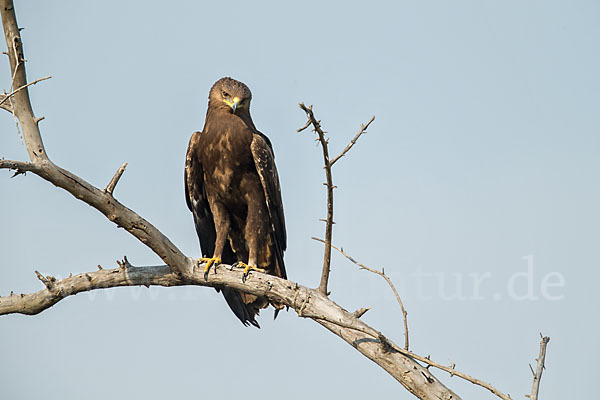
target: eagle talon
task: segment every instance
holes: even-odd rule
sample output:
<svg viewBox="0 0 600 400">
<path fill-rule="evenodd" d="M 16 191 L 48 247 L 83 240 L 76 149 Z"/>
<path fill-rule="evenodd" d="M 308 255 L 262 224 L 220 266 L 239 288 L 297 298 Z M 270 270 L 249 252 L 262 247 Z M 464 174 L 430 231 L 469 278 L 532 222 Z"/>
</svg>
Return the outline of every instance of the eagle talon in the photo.
<svg viewBox="0 0 600 400">
<path fill-rule="evenodd" d="M 249 276 L 250 270 L 254 270 L 259 272 L 266 273 L 266 270 L 264 269 L 253 266 L 247 264 L 242 262 L 238 262 L 237 264 L 236 262 L 236 267 L 240 267 L 244 268 L 243 274 L 242 277 L 242 282 L 244 283 L 246 282 L 246 278 Z"/>
<path fill-rule="evenodd" d="M 217 257 L 208 258 L 204 257 L 198 260 L 199 263 L 206 263 L 206 265 L 204 269 L 204 279 L 208 281 L 208 276 L 210 269 L 210 267 L 214 265 L 215 267 L 221 263 L 221 258 Z M 214 272 L 216 275 L 216 268 L 214 268 Z"/>
</svg>

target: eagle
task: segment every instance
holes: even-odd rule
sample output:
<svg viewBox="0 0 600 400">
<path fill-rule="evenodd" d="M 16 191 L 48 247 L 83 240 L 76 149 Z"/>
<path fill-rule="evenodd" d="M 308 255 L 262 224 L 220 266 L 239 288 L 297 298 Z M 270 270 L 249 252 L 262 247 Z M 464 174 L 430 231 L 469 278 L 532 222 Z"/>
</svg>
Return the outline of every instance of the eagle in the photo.
<svg viewBox="0 0 600 400">
<path fill-rule="evenodd" d="M 243 281 L 253 269 L 287 279 L 283 256 L 286 249 L 286 233 L 282 198 L 272 145 L 269 139 L 255 127 L 250 114 L 251 91 L 244 83 L 225 76 L 210 88 L 208 107 L 203 130 L 192 135 L 187 149 L 184 179 L 187 206 L 192 213 L 203 257 L 198 260 L 206 263 L 204 271 L 206 279 L 211 266 L 223 263 L 244 268 Z M 260 327 L 255 318 L 260 309 L 268 307 L 269 300 L 224 287 L 216 290 L 221 290 L 230 308 L 245 326 L 251 325 Z M 283 305 L 274 303 L 276 317 Z"/>
</svg>

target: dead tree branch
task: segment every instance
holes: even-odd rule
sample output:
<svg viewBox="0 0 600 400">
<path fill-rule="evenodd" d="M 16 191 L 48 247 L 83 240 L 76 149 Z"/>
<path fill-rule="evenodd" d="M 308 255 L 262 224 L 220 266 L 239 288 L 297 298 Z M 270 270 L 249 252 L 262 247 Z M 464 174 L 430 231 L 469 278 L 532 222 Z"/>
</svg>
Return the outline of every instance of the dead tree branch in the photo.
<svg viewBox="0 0 600 400">
<path fill-rule="evenodd" d="M 407 313 L 405 309 L 402 301 L 397 291 L 390 278 L 385 274 L 383 270 L 379 271 L 368 267 L 358 262 L 352 257 L 345 252 L 342 248 L 339 248 L 332 244 L 332 247 L 335 249 L 356 265 L 363 269 L 376 274 L 384 278 L 394 293 L 403 315 L 404 330 L 405 338 L 405 344 L 404 349 L 407 350 L 409 349 L 409 338 L 408 334 Z M 326 243 L 323 240 L 315 237 L 311 239 L 324 243 Z"/>
<path fill-rule="evenodd" d="M 547 344 L 549 343 L 551 337 L 544 336 L 540 333 L 541 338 L 539 355 L 537 359 L 537 367 L 534 373 L 532 368 L 533 376 L 533 381 L 532 390 L 530 395 L 525 395 L 531 400 L 537 400 L 543 371 L 545 368 L 545 360 Z"/>
<path fill-rule="evenodd" d="M 504 400 L 512 400 L 511 396 L 503 393 L 491 385 L 469 375 L 456 370 L 454 363 L 450 366 L 445 366 L 436 362 L 432 361 L 429 357 L 424 357 L 398 347 L 394 347 L 395 350 L 403 354 L 413 358 L 426 364 L 433 367 L 449 373 L 451 377 L 456 376 L 468 381 L 478 386 L 485 388 L 498 397 Z"/>
<path fill-rule="evenodd" d="M 0 0 L 0 7 L 2 20 L 7 46 L 12 79 L 11 86 L 11 91 L 13 87 L 22 88 L 11 97 L 12 101 L 12 111 L 20 123 L 23 133 L 23 138 L 31 161 L 38 160 L 48 160 L 44 147 L 38 126 L 38 121 L 34 115 L 30 100 L 29 93 L 26 86 L 28 85 L 25 66 L 25 58 L 23 50 L 23 46 L 12 0 Z"/>
<path fill-rule="evenodd" d="M 347 153 L 374 120 L 376 116 L 372 116 L 370 120 L 365 124 L 361 124 L 361 128 L 356 136 L 350 142 L 342 152 L 330 162 L 329 156 L 328 141 L 321 126 L 320 120 L 317 120 L 312 109 L 312 105 L 307 107 L 303 102 L 298 105 L 306 114 L 308 119 L 305 125 L 297 130 L 298 133 L 313 125 L 313 131 L 317 133 L 318 139 L 322 148 L 324 168 L 326 176 L 327 198 L 327 213 L 325 239 L 324 241 L 325 245 L 323 266 L 321 280 L 318 289 L 321 293 L 327 295 L 328 291 L 327 289 L 330 271 L 331 259 L 331 249 L 333 226 L 333 190 L 337 187 L 333 185 L 332 172 L 332 168 L 333 164 Z"/>
<path fill-rule="evenodd" d="M 3 106 L 4 103 L 13 96 L 20 91 L 32 85 L 34 85 L 40 82 L 51 78 L 51 76 L 46 76 L 48 77 L 41 78 L 20 87 L 14 90 L 7 94 L 3 94 L 1 99 L 0 100 L 0 106 Z"/>
<path fill-rule="evenodd" d="M 185 278 L 175 273 L 167 265 L 140 267 L 133 266 L 126 260 L 122 261 L 116 269 L 103 269 L 75 275 L 59 280 L 54 280 L 50 288 L 46 287 L 35 293 L 0 297 L 0 315 L 15 313 L 33 315 L 49 308 L 64 298 L 83 292 L 97 289 L 128 286 L 155 285 L 168 287 L 172 286 L 191 285 L 218 287 L 225 286 L 248 293 L 266 297 L 270 300 L 284 304 L 295 310 L 299 316 L 313 319 L 340 337 L 361 353 L 382 367 L 412 393 L 419 398 L 429 400 L 448 399 L 461 399 L 456 394 L 447 388 L 411 357 L 396 351 L 390 351 L 388 347 L 395 346 L 378 331 L 364 323 L 353 314 L 347 311 L 316 290 L 267 274 L 252 272 L 246 281 L 242 283 L 243 269 L 220 264 L 205 280 L 202 266 L 197 266 Z"/>
<path fill-rule="evenodd" d="M 0 297 L 0 315 L 15 313 L 30 315 L 35 315 L 51 307 L 64 298 L 83 292 L 98 289 L 125 286 L 148 285 L 173 286 L 182 285 L 186 282 L 178 275 L 173 273 L 167 265 L 152 267 L 134 267 L 110 269 L 100 269 L 96 271 L 78 274 L 59 280 L 49 277 L 42 276 L 39 272 L 35 271 L 37 276 L 47 288 L 34 293 Z"/>
<path fill-rule="evenodd" d="M 325 137 L 325 133 L 322 129 L 319 121 L 316 119 L 312 110 L 312 106 L 306 107 L 304 103 L 300 103 L 300 108 L 307 114 L 308 122 L 304 127 L 297 130 L 299 132 L 311 125 L 313 126 L 313 131 L 317 133 L 319 141 L 322 147 L 324 167 L 326 175 L 327 199 L 327 213 L 325 239 L 325 245 L 323 266 L 320 284 L 318 288 L 319 292 L 327 295 L 327 288 L 330 271 L 331 257 L 331 246 L 333 226 L 333 192 L 334 188 L 331 170 L 331 165 L 329 160 L 328 141 Z"/>
<path fill-rule="evenodd" d="M 361 128 L 357 134 L 350 142 L 343 151 L 330 162 L 330 166 L 332 166 L 341 158 L 346 155 L 346 154 L 354 145 L 362 134 L 365 133 L 369 125 L 374 121 L 375 117 L 376 116 L 372 116 L 369 121 L 365 124 L 361 124 Z"/>
</svg>

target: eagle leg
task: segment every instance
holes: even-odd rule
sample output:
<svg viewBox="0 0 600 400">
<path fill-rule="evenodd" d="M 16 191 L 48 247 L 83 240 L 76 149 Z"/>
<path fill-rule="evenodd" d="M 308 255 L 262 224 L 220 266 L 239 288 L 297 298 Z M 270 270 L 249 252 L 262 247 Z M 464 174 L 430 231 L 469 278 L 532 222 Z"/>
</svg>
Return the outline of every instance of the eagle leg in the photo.
<svg viewBox="0 0 600 400">
<path fill-rule="evenodd" d="M 214 265 L 216 266 L 220 264 L 222 260 L 218 257 L 214 257 L 210 258 L 203 257 L 198 260 L 199 263 L 202 263 L 206 262 L 206 265 L 204 269 L 204 279 L 208 281 L 208 274 L 211 266 Z"/>
<path fill-rule="evenodd" d="M 244 270 L 242 278 L 242 282 L 245 283 L 247 277 L 248 277 L 250 270 L 254 270 L 259 272 L 266 273 L 266 270 L 264 269 L 249 265 L 245 263 L 242 262 L 238 262 L 234 264 L 237 267 L 244 268 Z"/>
<path fill-rule="evenodd" d="M 216 266 L 222 262 L 221 256 L 222 256 L 227 237 L 231 224 L 228 214 L 222 204 L 209 198 L 210 209 L 213 210 L 214 219 L 216 227 L 216 237 L 214 250 L 212 258 L 200 258 L 201 262 L 204 261 L 207 263 L 204 270 L 204 279 L 208 281 L 208 275 L 210 268 L 213 264 Z M 215 272 L 216 274 L 216 267 Z"/>
</svg>

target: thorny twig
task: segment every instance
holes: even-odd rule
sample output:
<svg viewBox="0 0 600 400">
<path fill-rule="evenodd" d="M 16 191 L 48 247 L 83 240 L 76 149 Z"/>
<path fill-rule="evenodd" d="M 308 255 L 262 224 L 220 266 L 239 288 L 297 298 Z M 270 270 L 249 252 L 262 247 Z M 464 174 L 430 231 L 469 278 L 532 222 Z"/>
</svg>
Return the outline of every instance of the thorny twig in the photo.
<svg viewBox="0 0 600 400">
<path fill-rule="evenodd" d="M 396 297 L 397 301 L 400 306 L 403 316 L 405 339 L 405 344 L 404 349 L 407 350 L 409 349 L 409 340 L 407 318 L 407 313 L 403 305 L 403 303 L 397 291 L 390 278 L 385 274 L 383 270 L 379 271 L 368 267 L 358 262 L 352 257 L 345 252 L 342 248 L 339 248 L 334 245 L 331 246 L 342 254 L 349 260 L 361 268 L 368 271 L 379 275 L 384 278 L 393 291 Z M 324 243 L 324 240 L 314 237 L 311 239 Z"/>
<path fill-rule="evenodd" d="M 372 116 L 369 121 L 365 124 L 361 124 L 361 128 L 357 134 L 350 142 L 342 152 L 332 160 L 330 162 L 330 166 L 331 166 L 346 154 L 354 145 L 362 134 L 365 133 L 369 125 L 374 121 L 375 117 L 376 116 Z"/>
<path fill-rule="evenodd" d="M 547 345 L 550 340 L 550 337 L 544 336 L 540 333 L 541 338 L 540 345 L 540 350 L 539 355 L 537 359 L 537 367 L 535 373 L 530 365 L 533 375 L 533 381 L 532 390 L 530 395 L 525 395 L 531 400 L 537 400 L 543 371 L 545 368 L 545 361 L 546 351 Z"/>
<path fill-rule="evenodd" d="M 21 86 L 7 94 L 4 94 L 2 100 L 0 100 L 0 106 L 9 99 L 17 93 L 22 90 L 32 85 L 34 85 L 40 82 L 51 78 L 51 76 L 46 76 L 48 77 L 41 78 Z M 12 84 L 11 82 L 11 89 L 14 82 L 14 80 Z"/>
<path fill-rule="evenodd" d="M 331 256 L 331 247 L 333 224 L 333 191 L 334 187 L 332 179 L 331 166 L 329 159 L 328 146 L 328 141 L 325 137 L 325 133 L 322 129 L 319 121 L 316 119 L 312 110 L 312 106 L 306 107 L 303 102 L 299 104 L 300 108 L 307 114 L 308 120 L 306 125 L 298 130 L 299 132 L 305 129 L 312 124 L 314 130 L 317 134 L 322 147 L 325 173 L 326 173 L 327 199 L 327 214 L 325 238 L 325 245 L 323 266 L 320 284 L 317 291 L 327 296 L 327 288 L 330 270 Z"/>
<path fill-rule="evenodd" d="M 491 385 L 467 374 L 457 371 L 454 363 L 450 366 L 445 366 L 433 361 L 429 357 L 423 357 L 404 349 L 393 346 L 393 349 L 405 355 L 409 356 L 430 366 L 441 370 L 447 372 L 452 376 L 456 376 L 488 390 L 498 397 L 504 400 L 512 400 L 511 396 L 503 393 Z"/>
<path fill-rule="evenodd" d="M 372 116 L 370 120 L 365 124 L 361 124 L 361 127 L 358 133 L 340 154 L 330 161 L 329 156 L 328 141 L 325 137 L 325 133 L 322 129 L 320 121 L 315 118 L 312 108 L 312 105 L 308 107 L 303 104 L 305 103 L 300 103 L 300 107 L 307 115 L 308 119 L 305 125 L 297 130 L 298 133 L 313 125 L 313 131 L 317 133 L 319 142 L 321 143 L 323 155 L 325 174 L 326 172 L 327 202 L 327 216 L 326 223 L 324 259 L 321 280 L 318 289 L 321 293 L 327 295 L 327 288 L 330 270 L 331 258 L 331 248 L 333 224 L 333 190 L 337 187 L 333 185 L 331 169 L 334 163 L 346 154 L 354 145 L 362 134 L 365 133 L 367 128 L 374 120 L 376 116 Z"/>
<path fill-rule="evenodd" d="M 363 264 L 358 262 L 342 249 L 332 245 L 332 247 L 343 255 L 352 262 L 360 267 L 360 268 L 379 275 L 383 277 L 392 289 L 402 310 L 404 322 L 405 336 L 405 348 L 400 348 L 391 344 L 390 345 L 393 349 L 405 355 L 409 356 L 430 366 L 447 372 L 452 376 L 456 376 L 488 390 L 503 400 L 512 400 L 511 396 L 503 393 L 491 385 L 469 375 L 456 370 L 454 362 L 451 366 L 446 366 L 431 360 L 430 357 L 423 357 L 408 350 L 409 342 L 408 337 L 407 314 L 400 297 L 392 282 L 383 270 L 379 271 L 368 267 Z M 324 243 L 322 239 L 314 237 L 311 239 Z"/>
</svg>

